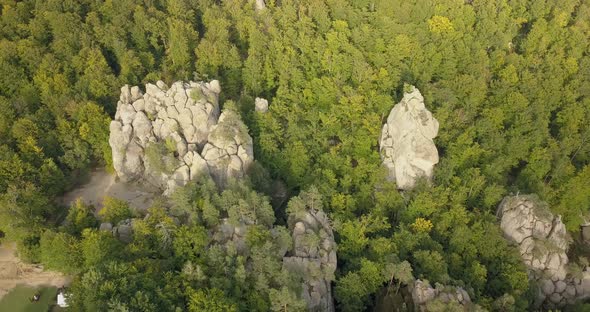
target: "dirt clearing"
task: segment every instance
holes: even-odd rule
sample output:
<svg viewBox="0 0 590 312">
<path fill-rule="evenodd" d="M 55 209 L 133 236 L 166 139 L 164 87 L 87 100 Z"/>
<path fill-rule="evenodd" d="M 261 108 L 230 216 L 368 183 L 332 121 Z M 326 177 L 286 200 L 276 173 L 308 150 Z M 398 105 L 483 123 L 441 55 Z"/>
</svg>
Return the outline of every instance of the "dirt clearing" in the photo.
<svg viewBox="0 0 590 312">
<path fill-rule="evenodd" d="M 137 184 L 119 182 L 115 176 L 103 170 L 96 170 L 90 173 L 90 181 L 67 193 L 61 198 L 61 202 L 68 206 L 78 198 L 82 198 L 85 203 L 94 205 L 98 211 L 102 206 L 102 201 L 105 196 L 110 196 L 127 201 L 131 206 L 141 210 L 144 210 L 150 207 L 156 195 L 155 190 L 148 187 Z"/>
</svg>

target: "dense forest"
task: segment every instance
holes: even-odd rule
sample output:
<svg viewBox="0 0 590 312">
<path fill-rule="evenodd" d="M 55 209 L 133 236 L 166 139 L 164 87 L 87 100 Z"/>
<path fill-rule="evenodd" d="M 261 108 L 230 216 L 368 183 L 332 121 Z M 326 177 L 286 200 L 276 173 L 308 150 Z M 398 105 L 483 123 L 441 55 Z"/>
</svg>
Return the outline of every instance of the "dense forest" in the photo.
<svg viewBox="0 0 590 312">
<path fill-rule="evenodd" d="M 71 289 L 73 309 L 83 311 L 298 311 L 306 309 L 297 294 L 297 277 L 282 272 L 275 251 L 287 247 L 287 214 L 310 205 L 320 206 L 333 221 L 339 264 L 332 284 L 337 311 L 371 311 L 385 289 L 404 284 L 407 276 L 465 288 L 478 307 L 499 311 L 528 311 L 536 292 L 517 250 L 502 237 L 495 210 L 505 195 L 535 193 L 563 220 L 572 236 L 579 236 L 580 225 L 590 219 L 590 2 L 582 0 L 408 0 L 268 0 L 264 9 L 256 9 L 255 1 L 171 0 L 2 0 L 0 27 L 0 229 L 5 239 L 17 242 L 20 258 L 75 276 Z M 100 222 L 114 222 L 142 214 L 120 200 L 107 198 L 98 217 L 82 202 L 64 208 L 56 198 L 79 184 L 93 167 L 113 168 L 108 130 L 122 85 L 213 79 L 221 80 L 221 103 L 232 100 L 253 137 L 256 162 L 247 178 L 219 191 L 211 181 L 197 181 L 178 191 L 169 199 L 161 198 L 134 225 L 134 241 L 126 244 L 97 229 Z M 441 124 L 435 143 L 440 155 L 432 181 L 423 181 L 411 191 L 398 191 L 381 165 L 378 142 L 381 128 L 394 104 L 403 96 L 404 84 L 414 85 L 423 93 L 427 107 Z M 221 216 L 234 217 L 236 208 L 250 213 L 256 225 L 246 238 L 250 252 L 245 256 L 219 246 L 209 232 Z M 271 104 L 267 114 L 254 113 L 255 97 L 267 98 Z"/>
</svg>

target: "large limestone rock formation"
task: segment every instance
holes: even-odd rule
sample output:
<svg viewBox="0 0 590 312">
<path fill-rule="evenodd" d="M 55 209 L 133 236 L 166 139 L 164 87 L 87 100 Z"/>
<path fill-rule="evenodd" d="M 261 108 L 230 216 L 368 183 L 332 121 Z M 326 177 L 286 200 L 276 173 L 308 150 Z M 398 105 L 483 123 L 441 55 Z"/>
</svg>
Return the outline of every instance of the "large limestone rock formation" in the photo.
<svg viewBox="0 0 590 312">
<path fill-rule="evenodd" d="M 233 110 L 225 110 L 220 114 L 218 99 L 221 89 L 218 81 L 214 80 L 208 83 L 202 82 L 175 82 L 170 88 L 160 80 L 155 84 L 147 84 L 145 94 L 136 86 L 122 86 L 115 119 L 111 122 L 109 143 L 112 149 L 114 167 L 119 178 L 125 182 L 141 179 L 157 186 L 168 194 L 175 189 L 202 175 L 210 175 L 220 185 L 224 185 L 229 177 L 242 177 L 253 160 L 252 140 L 245 126 Z"/>
<path fill-rule="evenodd" d="M 299 214 L 295 213 L 290 216 L 288 221 L 290 230 L 292 231 L 293 245 L 293 249 L 292 254 L 283 258 L 283 269 L 296 273 L 303 278 L 302 298 L 307 302 L 308 311 L 335 311 L 332 295 L 331 286 L 331 282 L 334 278 L 334 274 L 337 265 L 336 246 L 331 226 L 328 218 L 324 212 L 310 209 Z"/>
<path fill-rule="evenodd" d="M 461 287 L 446 286 L 437 283 L 434 288 L 430 285 L 428 281 L 423 281 L 419 279 L 415 281 L 411 290 L 411 294 L 415 309 L 418 311 L 429 311 L 429 306 L 436 303 L 448 306 L 462 307 L 466 311 L 480 311 L 479 307 L 472 303 L 469 294 Z"/>
<path fill-rule="evenodd" d="M 519 195 L 506 197 L 501 203 L 498 209 L 498 214 L 501 219 L 501 228 L 506 238 L 517 245 L 524 262 L 529 269 L 530 277 L 538 282 L 539 288 L 537 306 L 558 307 L 573 303 L 577 300 L 590 297 L 590 267 L 582 268 L 581 272 L 574 273 L 568 269 L 568 260 L 567 251 L 570 240 L 560 216 L 554 216 L 545 205 L 534 195 Z"/>
<path fill-rule="evenodd" d="M 418 178 L 423 177 L 431 178 L 434 166 L 439 161 L 437 148 L 432 141 L 438 134 L 439 123 L 425 107 L 423 97 L 418 89 L 411 86 L 409 92 L 404 93 L 404 96 L 400 103 L 396 104 L 391 111 L 386 123 L 383 127 L 380 142 L 380 151 L 384 166 L 389 170 L 389 179 L 396 182 L 398 189 L 408 190 L 412 188 Z"/>
</svg>

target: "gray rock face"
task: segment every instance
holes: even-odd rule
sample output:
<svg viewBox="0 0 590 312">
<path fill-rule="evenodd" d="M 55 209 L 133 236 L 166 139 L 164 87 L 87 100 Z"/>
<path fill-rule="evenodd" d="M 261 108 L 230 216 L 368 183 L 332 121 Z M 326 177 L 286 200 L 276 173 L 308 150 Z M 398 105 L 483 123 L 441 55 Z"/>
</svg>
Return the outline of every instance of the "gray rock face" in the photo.
<svg viewBox="0 0 590 312">
<path fill-rule="evenodd" d="M 263 98 L 256 97 L 255 100 L 255 110 L 256 112 L 265 113 L 268 111 L 268 100 L 267 100 Z"/>
<path fill-rule="evenodd" d="M 398 189 L 408 190 L 413 188 L 417 179 L 421 177 L 431 178 L 433 173 L 433 166 L 439 162 L 438 152 L 433 142 L 438 133 L 439 123 L 425 107 L 423 97 L 418 89 L 411 85 L 411 91 L 406 93 L 400 103 L 395 105 L 388 116 L 387 123 L 383 126 L 380 141 L 380 151 L 383 164 L 389 171 L 388 180 L 396 182 Z"/>
<path fill-rule="evenodd" d="M 569 239 L 566 232 L 565 226 L 561 221 L 560 216 L 554 217 L 534 196 L 520 195 L 521 196 L 506 197 L 500 205 L 499 212 L 501 215 L 501 228 L 507 238 L 518 245 L 525 264 L 530 268 L 536 271 L 543 271 L 549 278 L 557 280 L 563 280 L 566 276 L 565 266 L 568 261 L 566 250 L 568 246 Z M 531 252 L 536 249 L 538 252 Z"/>
<path fill-rule="evenodd" d="M 299 276 L 303 276 L 302 298 L 307 302 L 308 311 L 335 311 L 331 289 L 331 281 L 334 280 L 334 274 L 337 265 L 336 246 L 331 226 L 328 218 L 323 211 L 309 210 L 300 216 L 292 214 L 288 220 L 289 228 L 292 232 L 293 244 L 293 254 L 283 258 L 283 269 L 295 273 Z"/>
<path fill-rule="evenodd" d="M 245 125 L 241 122 L 237 113 L 227 110 L 220 115 L 218 125 L 214 127 L 209 135 L 208 140 L 201 153 L 209 168 L 211 175 L 219 185 L 224 185 L 230 177 L 241 177 L 253 161 L 253 146 L 252 139 L 248 134 Z"/>
<path fill-rule="evenodd" d="M 114 167 L 119 178 L 125 182 L 141 179 L 163 189 L 166 195 L 171 193 L 176 187 L 181 186 L 203 175 L 210 175 L 219 185 L 223 185 L 230 177 L 238 178 L 243 176 L 253 160 L 252 140 L 237 113 L 227 110 L 220 114 L 218 99 L 221 88 L 218 81 L 214 80 L 210 82 L 176 82 L 170 87 L 160 80 L 155 84 L 147 84 L 145 95 L 136 87 L 123 86 L 115 117 L 111 123 L 109 143 L 112 149 Z"/>
<path fill-rule="evenodd" d="M 133 240 L 133 219 L 125 219 L 127 220 L 120 221 L 117 226 L 113 227 L 112 228 L 112 232 L 113 236 L 120 240 L 122 242 L 127 243 L 131 243 Z"/>
<path fill-rule="evenodd" d="M 535 195 L 519 195 L 505 197 L 498 209 L 498 214 L 501 219 L 500 226 L 506 238 L 518 246 L 522 258 L 530 273 L 530 277 L 534 279 L 539 286 L 539 291 L 536 306 L 543 305 L 548 308 L 561 307 L 567 304 L 571 304 L 578 300 L 590 297 L 590 267 L 583 268 L 581 276 L 576 276 L 568 271 L 568 261 L 567 250 L 571 240 L 562 221 L 560 216 L 554 216 L 549 210 L 545 203 L 541 202 Z"/>
<path fill-rule="evenodd" d="M 232 225 L 227 218 L 224 218 L 219 226 L 215 230 L 213 236 L 213 240 L 218 243 L 224 246 L 233 246 L 239 255 L 245 256 L 249 255 L 250 251 L 246 243 L 246 235 L 248 231 L 252 224 L 247 224 L 241 220 L 238 225 Z"/>
<path fill-rule="evenodd" d="M 458 304 L 466 308 L 473 308 L 468 310 L 477 310 L 475 305 L 472 306 L 472 303 L 470 297 L 466 291 L 462 287 L 445 286 L 437 283 L 434 288 L 430 285 L 428 281 L 423 281 L 419 279 L 414 282 L 411 292 L 413 303 L 417 311 L 428 311 L 428 304 L 436 300 L 441 302 L 444 304 L 448 304 L 453 303 Z"/>
</svg>

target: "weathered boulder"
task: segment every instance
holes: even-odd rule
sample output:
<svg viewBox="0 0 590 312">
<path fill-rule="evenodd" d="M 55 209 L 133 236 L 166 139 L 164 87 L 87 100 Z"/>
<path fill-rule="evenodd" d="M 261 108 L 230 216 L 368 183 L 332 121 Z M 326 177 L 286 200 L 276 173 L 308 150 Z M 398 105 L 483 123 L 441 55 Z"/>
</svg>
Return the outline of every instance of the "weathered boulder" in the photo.
<svg viewBox="0 0 590 312">
<path fill-rule="evenodd" d="M 472 303 L 469 295 L 462 287 L 446 286 L 436 283 L 434 289 L 428 281 L 424 281 L 417 279 L 413 284 L 411 290 L 411 294 L 415 309 L 418 311 L 429 311 L 428 306 L 434 302 L 438 301 L 443 304 L 448 305 L 458 305 L 463 307 L 467 311 L 476 311 L 480 308 Z"/>
<path fill-rule="evenodd" d="M 382 129 L 380 141 L 380 151 L 383 164 L 389 171 L 388 179 L 396 182 L 398 189 L 408 190 L 414 187 L 417 179 L 421 177 L 431 178 L 433 173 L 433 167 L 439 160 L 437 148 L 432 141 L 438 134 L 439 123 L 425 107 L 423 97 L 417 88 L 410 86 L 400 103 L 396 104 L 391 111 L 385 124 Z"/>
<path fill-rule="evenodd" d="M 327 215 L 321 210 L 308 209 L 308 210 L 299 214 L 291 214 L 288 221 L 289 227 L 292 233 L 293 245 L 293 250 L 291 254 L 283 258 L 283 269 L 296 274 L 302 277 L 302 297 L 307 303 L 308 311 L 335 311 L 332 297 L 331 282 L 334 278 L 334 274 L 337 265 L 336 246 L 331 226 Z"/>
<path fill-rule="evenodd" d="M 99 229 L 100 231 L 111 232 L 113 228 L 113 225 L 111 223 L 107 222 L 105 223 L 101 223 Z"/>
<path fill-rule="evenodd" d="M 248 256 L 250 252 L 246 242 L 246 235 L 252 225 L 253 224 L 247 224 L 241 219 L 238 224 L 235 225 L 229 222 L 227 218 L 221 219 L 221 224 L 217 226 L 213 232 L 213 240 L 217 243 L 226 248 L 230 246 L 235 249 L 238 254 L 244 256 Z"/>
<path fill-rule="evenodd" d="M 523 261 L 530 271 L 529 276 L 539 285 L 536 307 L 544 306 L 548 308 L 562 307 L 567 304 L 571 304 L 578 300 L 590 297 L 590 267 L 582 268 L 581 277 L 569 271 L 567 251 L 571 240 L 562 221 L 560 216 L 554 216 L 548 208 L 546 203 L 541 202 L 536 195 L 507 196 L 500 204 L 498 210 L 498 215 L 501 219 L 500 226 L 506 238 L 518 246 Z"/>
<path fill-rule="evenodd" d="M 189 181 L 205 175 L 210 175 L 221 185 L 231 178 L 239 178 L 243 176 L 253 160 L 252 140 L 247 129 L 236 112 L 227 110 L 220 114 L 218 99 L 221 88 L 218 81 L 214 80 L 210 82 L 175 82 L 169 87 L 161 80 L 154 84 L 147 84 L 145 94 L 137 87 L 122 86 L 115 119 L 111 122 L 109 143 L 112 149 L 113 165 L 118 176 L 124 182 L 143 180 L 164 190 L 165 195 L 170 194 L 176 187 L 185 185 Z"/>
<path fill-rule="evenodd" d="M 256 97 L 255 100 L 255 110 L 256 112 L 265 113 L 268 111 L 268 100 L 267 100 L 263 98 Z"/>
<path fill-rule="evenodd" d="M 218 124 L 213 128 L 208 137 L 208 141 L 201 153 L 209 168 L 210 174 L 217 184 L 222 186 L 226 184 L 229 178 L 238 178 L 243 176 L 247 169 L 253 163 L 253 147 L 252 138 L 248 135 L 246 126 L 243 123 L 236 112 L 230 110 L 226 110 L 220 115 Z"/>
<path fill-rule="evenodd" d="M 412 296 L 415 306 L 425 305 L 428 302 L 432 300 L 436 297 L 437 293 L 435 289 L 431 287 L 428 282 L 424 282 L 418 279 L 415 282 L 411 292 Z"/>
<path fill-rule="evenodd" d="M 121 221 L 114 227 L 112 227 L 112 233 L 114 237 L 125 243 L 131 243 L 133 240 L 133 219 L 128 219 Z"/>
<path fill-rule="evenodd" d="M 255 7 L 256 11 L 261 11 L 265 9 L 266 8 L 266 4 L 264 0 L 255 0 Z"/>
<path fill-rule="evenodd" d="M 554 217 L 545 205 L 534 196 L 525 195 L 506 197 L 500 205 L 499 212 L 501 216 L 501 228 L 507 238 L 518 245 L 525 264 L 534 270 L 544 272 L 548 278 L 556 280 L 563 280 L 566 276 L 565 266 L 569 261 L 566 253 L 569 241 L 565 227 L 559 216 Z"/>
</svg>

